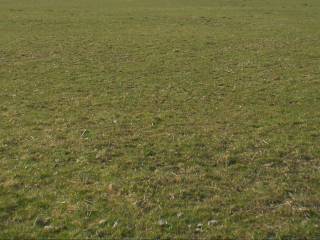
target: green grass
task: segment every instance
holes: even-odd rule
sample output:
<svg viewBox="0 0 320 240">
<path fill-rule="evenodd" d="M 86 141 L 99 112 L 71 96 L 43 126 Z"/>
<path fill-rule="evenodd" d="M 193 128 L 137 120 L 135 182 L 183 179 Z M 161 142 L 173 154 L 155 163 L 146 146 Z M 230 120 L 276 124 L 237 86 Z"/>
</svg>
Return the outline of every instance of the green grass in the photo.
<svg viewBox="0 0 320 240">
<path fill-rule="evenodd" d="M 312 239 L 320 236 L 320 2 L 315 0 L 56 0 L 0 0 L 0 238 L 98 238 L 257 239 Z"/>
</svg>

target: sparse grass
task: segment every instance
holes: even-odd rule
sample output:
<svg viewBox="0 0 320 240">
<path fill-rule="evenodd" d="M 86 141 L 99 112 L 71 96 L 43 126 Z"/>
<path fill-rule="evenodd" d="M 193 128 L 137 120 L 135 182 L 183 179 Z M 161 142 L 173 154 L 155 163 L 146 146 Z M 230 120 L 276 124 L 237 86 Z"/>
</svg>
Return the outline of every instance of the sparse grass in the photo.
<svg viewBox="0 0 320 240">
<path fill-rule="evenodd" d="M 174 0 L 0 0 L 0 238 L 165 238 L 189 239 L 193 238 L 222 239 L 311 239 L 320 237 L 320 4 L 317 0 Z"/>
</svg>

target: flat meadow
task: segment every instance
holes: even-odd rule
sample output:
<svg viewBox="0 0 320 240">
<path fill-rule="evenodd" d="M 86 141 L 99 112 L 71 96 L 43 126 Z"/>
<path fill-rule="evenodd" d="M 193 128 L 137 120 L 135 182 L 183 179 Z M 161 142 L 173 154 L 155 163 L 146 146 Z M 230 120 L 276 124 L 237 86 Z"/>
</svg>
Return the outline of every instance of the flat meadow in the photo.
<svg viewBox="0 0 320 240">
<path fill-rule="evenodd" d="M 320 237 L 320 2 L 315 0 L 56 0 L 0 0 L 0 239 L 98 239 L 294 239 L 315 239 Z"/>
</svg>

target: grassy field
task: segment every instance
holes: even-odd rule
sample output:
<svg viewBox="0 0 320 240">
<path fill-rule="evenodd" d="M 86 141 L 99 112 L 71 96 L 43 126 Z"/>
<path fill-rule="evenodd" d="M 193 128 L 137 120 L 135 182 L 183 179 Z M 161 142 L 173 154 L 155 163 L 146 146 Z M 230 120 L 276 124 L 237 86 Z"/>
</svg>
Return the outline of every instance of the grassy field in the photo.
<svg viewBox="0 0 320 240">
<path fill-rule="evenodd" d="M 315 0 L 56 0 L 0 0 L 0 238 L 87 238 L 248 239 L 320 239 L 320 2 Z"/>
</svg>

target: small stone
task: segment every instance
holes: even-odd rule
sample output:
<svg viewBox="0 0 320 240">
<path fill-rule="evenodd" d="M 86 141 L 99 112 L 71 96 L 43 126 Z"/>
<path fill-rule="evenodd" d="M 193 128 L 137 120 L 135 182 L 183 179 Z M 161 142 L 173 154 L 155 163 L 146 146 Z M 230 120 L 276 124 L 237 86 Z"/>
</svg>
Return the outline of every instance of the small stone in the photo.
<svg viewBox="0 0 320 240">
<path fill-rule="evenodd" d="M 97 223 L 100 225 L 102 225 L 108 221 L 104 219 L 101 220 Z"/>
<path fill-rule="evenodd" d="M 208 226 L 213 225 L 215 225 L 219 222 L 216 220 L 211 220 L 209 221 L 208 222 Z"/>
<path fill-rule="evenodd" d="M 158 222 L 158 223 L 160 226 L 164 226 L 168 224 L 166 220 L 160 219 Z"/>
<path fill-rule="evenodd" d="M 199 224 L 198 223 L 195 231 L 198 232 L 202 232 L 203 231 L 202 227 L 204 226 L 202 225 L 204 224 L 200 223 Z"/>
</svg>

